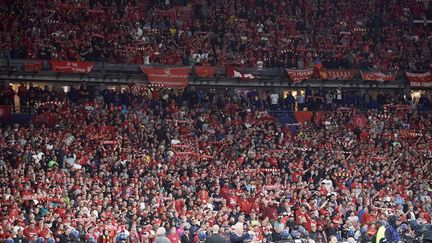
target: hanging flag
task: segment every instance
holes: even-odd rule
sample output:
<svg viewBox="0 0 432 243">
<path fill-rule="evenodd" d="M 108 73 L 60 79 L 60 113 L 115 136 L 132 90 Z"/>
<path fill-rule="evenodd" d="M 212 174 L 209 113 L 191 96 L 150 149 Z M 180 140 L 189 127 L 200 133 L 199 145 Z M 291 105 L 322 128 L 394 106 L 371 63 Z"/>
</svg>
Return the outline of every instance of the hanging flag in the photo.
<svg viewBox="0 0 432 243">
<path fill-rule="evenodd" d="M 160 85 L 165 88 L 182 89 L 188 86 L 189 73 L 191 68 L 190 67 L 170 68 L 147 67 L 142 65 L 140 65 L 141 70 L 147 75 L 150 84 L 155 85 Z"/>
<path fill-rule="evenodd" d="M 430 72 L 422 73 L 414 73 L 406 72 L 407 79 L 409 80 L 411 86 L 414 87 L 432 87 L 432 75 Z"/>
<path fill-rule="evenodd" d="M 353 79 L 356 72 L 355 70 L 334 69 L 333 69 L 322 69 L 324 70 L 320 70 L 319 74 L 321 79 L 328 80 L 349 80 Z"/>
<path fill-rule="evenodd" d="M 312 68 L 308 69 L 302 69 L 298 70 L 294 69 L 286 69 L 286 71 L 288 75 L 294 83 L 298 83 L 303 81 L 308 80 L 312 77 L 314 70 L 315 69 Z"/>
<path fill-rule="evenodd" d="M 252 74 L 243 73 L 239 71 L 236 70 L 233 66 L 229 65 L 227 65 L 226 68 L 226 76 L 230 78 L 239 78 L 243 80 L 248 80 L 258 78 Z"/>
<path fill-rule="evenodd" d="M 70 73 L 89 73 L 92 69 L 95 63 L 93 62 L 84 62 L 78 61 L 80 62 L 72 61 L 50 61 L 51 68 L 53 72 Z"/>
<path fill-rule="evenodd" d="M 194 69 L 196 75 L 201 78 L 210 78 L 214 76 L 215 74 L 215 68 L 210 66 L 195 66 Z"/>
<path fill-rule="evenodd" d="M 396 78 L 397 72 L 395 71 L 386 72 L 376 71 L 361 71 L 361 76 L 363 80 L 370 81 L 377 81 L 381 82 L 388 81 L 394 81 Z"/>
<path fill-rule="evenodd" d="M 32 63 L 26 63 L 23 65 L 24 71 L 29 72 L 38 72 L 42 70 L 43 66 L 43 61 L 41 60 L 37 60 L 36 62 Z"/>
</svg>

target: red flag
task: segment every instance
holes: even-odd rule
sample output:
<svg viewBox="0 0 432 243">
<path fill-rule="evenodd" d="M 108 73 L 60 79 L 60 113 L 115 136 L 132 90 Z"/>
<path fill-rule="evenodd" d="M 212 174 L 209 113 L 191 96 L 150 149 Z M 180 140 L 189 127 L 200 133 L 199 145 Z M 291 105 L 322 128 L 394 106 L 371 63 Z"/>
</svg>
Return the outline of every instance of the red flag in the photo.
<svg viewBox="0 0 432 243">
<path fill-rule="evenodd" d="M 65 61 L 50 61 L 50 64 L 53 72 L 72 73 L 89 73 L 92 69 L 95 63 L 93 62 L 85 62 Z"/>
<path fill-rule="evenodd" d="M 141 70 L 147 75 L 150 84 L 156 85 L 160 85 L 166 88 L 182 89 L 188 86 L 188 82 L 190 69 L 189 67 L 173 68 L 167 68 L 147 67 L 140 65 Z"/>
<path fill-rule="evenodd" d="M 432 87 L 432 75 L 430 72 L 422 73 L 412 73 L 406 72 L 407 79 L 410 81 L 410 85 L 413 87 Z"/>
<path fill-rule="evenodd" d="M 26 63 L 23 65 L 24 71 L 29 72 L 38 72 L 42 70 L 43 66 L 43 61 L 41 60 L 39 60 L 34 63 Z"/>
<path fill-rule="evenodd" d="M 294 113 L 296 120 L 299 123 L 305 123 L 306 121 L 310 121 L 313 115 L 313 113 L 309 111 L 298 111 Z"/>
<path fill-rule="evenodd" d="M 249 73 L 250 74 L 243 73 L 239 71 L 236 70 L 233 66 L 229 65 L 227 65 L 226 68 L 226 76 L 230 78 L 239 78 L 243 80 L 248 80 L 258 78 L 256 77 Z"/>
<path fill-rule="evenodd" d="M 313 68 L 309 69 L 303 69 L 299 70 L 291 69 L 286 69 L 286 71 L 288 75 L 293 81 L 295 83 L 301 82 L 305 80 L 309 80 L 312 77 L 314 70 Z"/>
<path fill-rule="evenodd" d="M 397 73 L 396 71 L 390 72 L 371 71 L 370 71 L 362 71 L 360 72 L 363 80 L 372 81 L 377 81 L 381 82 L 386 81 L 394 81 L 396 78 Z"/>
<path fill-rule="evenodd" d="M 215 68 L 210 66 L 195 66 L 195 72 L 198 77 L 205 78 L 210 78 L 214 76 L 215 74 Z"/>
<path fill-rule="evenodd" d="M 330 69 L 324 69 L 319 72 L 320 78 L 326 80 L 349 80 L 353 79 L 356 72 L 355 70 L 351 70 L 335 69 L 334 70 Z"/>
</svg>

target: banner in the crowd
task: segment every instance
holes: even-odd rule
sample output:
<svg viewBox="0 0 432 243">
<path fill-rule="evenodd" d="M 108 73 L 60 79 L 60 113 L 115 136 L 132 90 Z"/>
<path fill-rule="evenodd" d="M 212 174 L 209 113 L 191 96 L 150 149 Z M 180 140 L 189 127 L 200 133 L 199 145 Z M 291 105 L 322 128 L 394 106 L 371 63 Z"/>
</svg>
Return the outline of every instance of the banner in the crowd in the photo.
<svg viewBox="0 0 432 243">
<path fill-rule="evenodd" d="M 286 71 L 288 75 L 294 83 L 302 82 L 303 81 L 308 80 L 312 77 L 314 70 L 314 69 L 310 68 L 312 69 L 302 69 L 298 70 L 294 69 L 286 69 Z"/>
<path fill-rule="evenodd" d="M 56 8 L 68 10 L 78 10 L 88 8 L 88 5 L 84 3 L 57 3 L 56 6 Z"/>
<path fill-rule="evenodd" d="M 43 66 L 43 61 L 41 60 L 39 60 L 33 63 L 25 63 L 23 66 L 24 71 L 29 72 L 38 72 L 42 70 Z"/>
<path fill-rule="evenodd" d="M 279 173 L 280 171 L 280 169 L 269 169 L 261 168 L 259 169 L 247 169 L 240 171 L 243 173 L 249 173 L 247 174 L 252 173 Z"/>
<path fill-rule="evenodd" d="M 320 70 L 319 74 L 321 79 L 328 80 L 349 80 L 353 79 L 356 72 L 355 70 L 335 69 L 322 69 L 324 70 Z"/>
<path fill-rule="evenodd" d="M 169 17 L 171 20 L 175 20 L 176 18 L 176 9 L 174 8 L 173 8 L 166 10 L 156 9 L 155 12 L 155 16 L 159 17 L 160 18 Z"/>
<path fill-rule="evenodd" d="M 147 75 L 150 84 L 159 85 L 166 88 L 182 89 L 188 86 L 188 82 L 189 74 L 191 67 L 169 68 L 148 67 L 140 65 L 141 70 Z"/>
<path fill-rule="evenodd" d="M 56 125 L 57 119 L 54 113 L 50 112 L 45 112 L 41 114 L 34 117 L 33 119 L 33 123 L 38 124 L 44 124 L 50 127 L 54 127 Z"/>
<path fill-rule="evenodd" d="M 192 19 L 193 15 L 193 11 L 192 7 L 188 6 L 184 6 L 184 7 L 179 6 L 175 8 L 176 14 L 176 18 L 185 21 L 190 21 Z"/>
<path fill-rule="evenodd" d="M 98 219 L 95 217 L 87 217 L 85 218 L 76 218 L 71 220 L 74 222 L 78 222 L 83 223 L 94 222 Z"/>
<path fill-rule="evenodd" d="M 95 63 L 94 62 L 90 62 L 62 61 L 50 61 L 50 65 L 53 72 L 72 73 L 89 73 L 92 69 Z"/>
<path fill-rule="evenodd" d="M 414 87 L 432 87 L 432 76 L 431 72 L 421 73 L 414 73 L 406 72 L 407 79 L 409 80 L 411 86 Z"/>
<path fill-rule="evenodd" d="M 362 128 L 366 127 L 367 123 L 367 119 L 365 115 L 357 115 L 353 117 L 353 123 L 354 127 Z"/>
<path fill-rule="evenodd" d="M 399 129 L 397 134 L 400 139 L 415 139 L 422 136 L 422 134 L 421 133 L 417 133 L 415 130 L 411 129 Z"/>
<path fill-rule="evenodd" d="M 195 73 L 196 75 L 201 78 L 210 78 L 214 76 L 215 74 L 215 68 L 210 66 L 196 66 L 194 67 Z"/>
<path fill-rule="evenodd" d="M 0 119 L 6 118 L 10 116 L 11 112 L 10 110 L 10 106 L 6 105 L 0 105 Z"/>
<path fill-rule="evenodd" d="M 397 72 L 395 71 L 386 72 L 376 71 L 361 71 L 361 76 L 363 80 L 370 81 L 377 81 L 381 82 L 388 81 L 394 81 L 396 78 Z"/>
<path fill-rule="evenodd" d="M 201 154 L 197 152 L 189 151 L 179 152 L 181 151 L 178 151 L 174 152 L 174 157 L 177 159 L 181 159 L 198 158 L 203 160 L 212 159 L 213 159 L 213 156 L 205 154 Z"/>
<path fill-rule="evenodd" d="M 58 198 L 47 195 L 31 194 L 29 195 L 24 195 L 22 198 L 23 201 L 28 201 L 35 200 L 45 202 L 60 202 L 63 200 L 60 198 Z"/>
<path fill-rule="evenodd" d="M 118 141 L 112 140 L 107 140 L 100 142 L 104 145 L 115 145 L 119 144 Z"/>
<path fill-rule="evenodd" d="M 295 117 L 297 122 L 299 123 L 303 123 L 307 121 L 310 121 L 313 115 L 313 113 L 309 111 L 298 111 L 296 112 L 295 113 Z"/>
</svg>

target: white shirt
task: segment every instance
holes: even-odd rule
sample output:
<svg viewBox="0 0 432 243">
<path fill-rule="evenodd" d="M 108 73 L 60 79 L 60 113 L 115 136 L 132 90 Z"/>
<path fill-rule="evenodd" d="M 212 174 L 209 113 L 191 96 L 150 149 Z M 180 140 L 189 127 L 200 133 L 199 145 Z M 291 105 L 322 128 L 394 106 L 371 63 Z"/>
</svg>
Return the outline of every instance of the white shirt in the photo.
<svg viewBox="0 0 432 243">
<path fill-rule="evenodd" d="M 273 95 L 272 93 L 270 97 L 271 101 L 272 106 L 273 105 L 277 105 L 278 103 L 279 95 L 275 93 Z"/>
</svg>

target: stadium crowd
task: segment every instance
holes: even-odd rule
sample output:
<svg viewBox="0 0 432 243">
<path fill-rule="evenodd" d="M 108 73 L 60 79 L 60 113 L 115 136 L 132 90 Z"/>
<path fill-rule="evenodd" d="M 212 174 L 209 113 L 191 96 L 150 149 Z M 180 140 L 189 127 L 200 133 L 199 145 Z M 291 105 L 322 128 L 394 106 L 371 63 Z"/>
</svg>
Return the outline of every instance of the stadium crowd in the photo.
<svg viewBox="0 0 432 243">
<path fill-rule="evenodd" d="M 181 93 L 169 92 L 133 86 L 127 91 L 94 91 L 84 86 L 67 94 L 32 88 L 35 95 L 28 100 L 37 106 L 38 114 L 29 126 L 9 126 L 0 129 L 0 203 L 1 207 L 0 240 L 7 242 L 183 242 L 289 242 L 302 239 L 306 242 L 370 242 L 374 239 L 386 238 L 390 242 L 430 242 L 432 202 L 431 160 L 432 142 L 432 113 L 418 111 L 419 106 L 430 105 L 430 101 L 423 97 L 422 105 L 396 97 L 362 113 L 355 106 L 347 107 L 335 97 L 331 111 L 313 115 L 311 120 L 294 129 L 288 124 L 282 126 L 266 109 L 272 106 L 271 94 L 261 99 L 254 93 L 246 96 L 210 91 L 206 92 L 187 89 Z M 408 104 L 409 110 L 394 111 L 386 105 Z M 284 109 L 282 101 L 272 108 Z M 352 118 L 364 115 L 362 123 Z M 305 96 L 306 104 L 311 97 Z"/>
<path fill-rule="evenodd" d="M 376 70 L 427 70 L 431 59 L 431 28 L 427 21 L 432 19 L 432 12 L 427 0 L 392 0 L 388 1 L 334 0 L 200 0 L 189 1 L 181 0 L 154 0 L 128 1 L 120 0 L 58 1 L 26 0 L 22 1 L 4 0 L 0 6 L 0 53 L 2 57 L 53 60 L 94 61 L 117 63 L 205 65 L 223 66 L 227 64 L 235 64 L 241 66 L 255 66 L 258 61 L 262 61 L 265 67 L 305 68 L 310 67 L 371 69 Z M 173 12 L 176 6 L 189 9 L 175 18 Z"/>
</svg>

